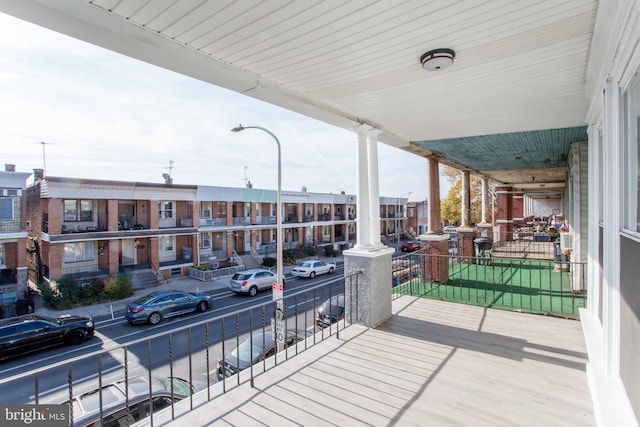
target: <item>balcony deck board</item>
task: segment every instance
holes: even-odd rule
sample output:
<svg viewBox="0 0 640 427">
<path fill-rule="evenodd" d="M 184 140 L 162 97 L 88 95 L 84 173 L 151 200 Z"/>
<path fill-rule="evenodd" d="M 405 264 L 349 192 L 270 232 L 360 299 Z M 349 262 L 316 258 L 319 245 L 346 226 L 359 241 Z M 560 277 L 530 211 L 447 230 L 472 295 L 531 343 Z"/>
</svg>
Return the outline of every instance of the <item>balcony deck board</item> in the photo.
<svg viewBox="0 0 640 427">
<path fill-rule="evenodd" d="M 168 425 L 346 425 L 353 427 L 361 425 L 517 426 L 596 426 L 585 371 L 587 357 L 580 322 L 572 320 L 496 310 L 404 296 L 393 301 L 393 317 L 377 328 L 370 329 L 354 325 L 340 332 L 340 339 L 331 337 L 255 378 L 255 389 L 246 383 L 178 418 Z"/>
</svg>

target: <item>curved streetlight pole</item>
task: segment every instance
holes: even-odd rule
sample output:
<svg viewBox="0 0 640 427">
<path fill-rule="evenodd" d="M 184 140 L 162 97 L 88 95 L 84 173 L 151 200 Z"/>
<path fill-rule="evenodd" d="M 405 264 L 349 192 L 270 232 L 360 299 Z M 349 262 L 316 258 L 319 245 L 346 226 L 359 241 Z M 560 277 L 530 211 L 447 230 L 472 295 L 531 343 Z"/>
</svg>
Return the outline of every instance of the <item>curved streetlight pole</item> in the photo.
<svg viewBox="0 0 640 427">
<path fill-rule="evenodd" d="M 282 219 L 281 188 L 281 147 L 279 139 L 270 131 L 264 127 L 256 126 L 247 126 L 239 125 L 230 130 L 236 133 L 246 130 L 244 129 L 258 129 L 270 135 L 275 141 L 277 145 L 277 179 L 276 222 L 276 231 L 277 247 L 276 251 L 277 265 L 277 284 L 283 287 L 283 242 Z M 284 308 L 283 299 L 276 300 L 276 309 L 280 311 L 280 315 L 284 315 L 283 307 Z M 278 349 L 279 350 L 283 349 L 281 343 L 277 343 Z M 276 315 L 276 320 L 283 320 L 282 318 L 278 319 Z"/>
<path fill-rule="evenodd" d="M 400 235 L 399 224 L 400 222 L 399 213 L 396 213 L 396 226 L 397 242 L 397 246 L 396 250 L 399 251 L 400 249 Z M 411 193 L 412 195 L 412 191 L 411 191 L 401 194 L 397 199 L 397 203 L 398 207 L 400 204 L 400 198 L 406 194 L 406 195 L 410 196 Z"/>
</svg>

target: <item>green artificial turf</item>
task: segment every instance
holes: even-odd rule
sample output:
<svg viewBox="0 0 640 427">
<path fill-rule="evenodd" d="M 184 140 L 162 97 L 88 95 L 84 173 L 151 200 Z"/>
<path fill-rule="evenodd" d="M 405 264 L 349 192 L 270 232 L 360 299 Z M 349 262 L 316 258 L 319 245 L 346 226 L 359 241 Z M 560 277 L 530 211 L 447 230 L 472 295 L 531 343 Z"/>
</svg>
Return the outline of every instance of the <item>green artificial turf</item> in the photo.
<svg viewBox="0 0 640 427">
<path fill-rule="evenodd" d="M 449 263 L 449 279 L 447 283 L 440 283 L 422 280 L 419 276 L 393 289 L 394 293 L 418 295 L 422 297 L 496 308 L 535 313 L 541 313 L 574 317 L 578 316 L 580 307 L 586 307 L 586 292 L 572 292 L 569 271 L 554 271 L 558 265 L 548 261 L 493 258 L 488 265 L 470 263 L 473 259 Z M 571 268 L 580 268 L 580 264 L 573 264 Z"/>
</svg>

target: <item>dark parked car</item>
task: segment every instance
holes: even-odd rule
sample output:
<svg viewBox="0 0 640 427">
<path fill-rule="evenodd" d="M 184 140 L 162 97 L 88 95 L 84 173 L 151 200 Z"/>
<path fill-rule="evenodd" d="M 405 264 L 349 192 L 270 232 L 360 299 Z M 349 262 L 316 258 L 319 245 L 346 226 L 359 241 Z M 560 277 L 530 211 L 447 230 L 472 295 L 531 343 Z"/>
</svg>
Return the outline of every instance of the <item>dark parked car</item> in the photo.
<svg viewBox="0 0 640 427">
<path fill-rule="evenodd" d="M 404 252 L 412 252 L 417 251 L 421 249 L 421 245 L 419 241 L 413 241 L 409 242 L 406 242 L 401 245 L 401 251 Z"/>
<path fill-rule="evenodd" d="M 345 309 L 345 301 L 344 294 L 338 294 L 325 301 L 316 313 L 316 325 L 321 328 L 329 327 L 332 324 L 344 319 Z"/>
<path fill-rule="evenodd" d="M 277 350 L 277 346 L 271 330 L 253 335 L 253 342 L 249 339 L 244 341 L 225 356 L 224 360 L 220 359 L 218 363 L 217 376 L 218 380 L 222 380 L 226 376 L 231 376 L 250 366 L 276 354 Z M 303 330 L 297 331 L 288 330 L 286 339 L 284 344 L 284 348 L 291 346 L 313 335 L 311 332 Z"/>
<path fill-rule="evenodd" d="M 196 311 L 203 312 L 207 310 L 212 304 L 211 297 L 205 294 L 197 294 L 173 290 L 171 291 L 165 291 L 153 292 L 140 298 L 127 306 L 125 317 L 130 324 L 143 323 L 148 323 L 154 325 L 160 322 L 163 318 L 175 316 Z"/>
<path fill-rule="evenodd" d="M 91 317 L 83 316 L 73 316 L 65 315 L 55 318 L 33 314 L 29 314 L 0 321 L 0 360 L 10 357 L 58 345 L 65 344 L 75 345 L 83 342 L 94 335 L 94 324 Z"/>
<path fill-rule="evenodd" d="M 72 398 L 73 412 L 73 427 L 100 426 L 113 426 L 130 425 L 149 416 L 152 408 L 154 413 L 168 407 L 174 402 L 181 400 L 198 391 L 206 388 L 206 383 L 202 381 L 189 383 L 188 381 L 175 377 L 159 379 L 153 378 L 150 386 L 148 379 L 143 377 L 138 377 L 129 379 L 128 386 L 128 393 L 124 380 L 91 391 Z M 100 394 L 102 394 L 102 419 L 100 412 Z"/>
</svg>

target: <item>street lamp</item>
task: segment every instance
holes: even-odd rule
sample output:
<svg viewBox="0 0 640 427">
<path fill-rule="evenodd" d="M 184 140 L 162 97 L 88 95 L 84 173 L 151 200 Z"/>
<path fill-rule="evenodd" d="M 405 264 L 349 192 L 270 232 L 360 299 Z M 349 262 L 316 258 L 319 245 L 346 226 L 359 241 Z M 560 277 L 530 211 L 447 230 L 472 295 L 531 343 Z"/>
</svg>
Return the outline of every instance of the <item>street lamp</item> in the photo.
<svg viewBox="0 0 640 427">
<path fill-rule="evenodd" d="M 399 218 L 399 213 L 397 213 L 396 216 L 396 226 L 397 242 L 397 246 L 396 250 L 400 250 L 400 243 Z M 412 191 L 411 191 L 401 194 L 397 199 L 397 206 L 401 205 L 400 204 L 400 198 L 405 195 L 410 196 L 411 193 L 412 195 Z"/>
<path fill-rule="evenodd" d="M 279 286 L 283 286 L 283 244 L 282 221 L 281 190 L 281 146 L 279 141 L 275 134 L 263 127 L 257 126 L 245 126 L 240 125 L 230 130 L 236 133 L 246 130 L 244 129 L 258 129 L 263 131 L 270 135 L 275 141 L 277 145 L 277 155 L 278 159 L 277 168 L 278 180 L 277 184 L 276 217 L 276 231 L 277 247 L 276 251 L 277 265 L 277 283 Z M 284 307 L 282 298 L 276 301 L 276 321 L 282 321 L 284 313 L 283 308 Z M 280 351 L 281 343 L 277 343 Z"/>
</svg>

